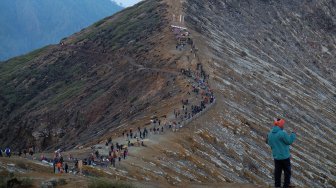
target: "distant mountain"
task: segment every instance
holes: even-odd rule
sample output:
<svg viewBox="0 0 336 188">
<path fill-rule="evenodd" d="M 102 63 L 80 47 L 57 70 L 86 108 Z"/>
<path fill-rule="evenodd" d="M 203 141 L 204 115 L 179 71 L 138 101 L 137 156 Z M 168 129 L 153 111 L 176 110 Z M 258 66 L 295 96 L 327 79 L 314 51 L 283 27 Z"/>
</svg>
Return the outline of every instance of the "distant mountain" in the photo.
<svg viewBox="0 0 336 188">
<path fill-rule="evenodd" d="M 0 60 L 4 60 L 14 56 L 20 55 L 49 44 L 54 43 L 58 43 L 62 38 L 82 29 L 103 18 L 109 16 L 122 9 L 123 8 L 116 3 L 109 0 L 49 0 L 1 0 L 0 5 Z"/>
</svg>

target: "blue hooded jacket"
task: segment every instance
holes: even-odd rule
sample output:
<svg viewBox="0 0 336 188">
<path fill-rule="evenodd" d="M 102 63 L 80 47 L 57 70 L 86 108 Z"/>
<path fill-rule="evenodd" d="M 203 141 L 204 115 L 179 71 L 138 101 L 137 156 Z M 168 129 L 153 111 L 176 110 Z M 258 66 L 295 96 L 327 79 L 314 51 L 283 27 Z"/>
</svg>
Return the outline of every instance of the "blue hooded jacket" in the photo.
<svg viewBox="0 0 336 188">
<path fill-rule="evenodd" d="M 272 130 L 269 132 L 267 142 L 269 146 L 270 146 L 272 150 L 273 158 L 277 160 L 281 160 L 288 159 L 290 156 L 290 150 L 289 145 L 291 145 L 294 141 L 296 139 L 296 135 L 293 133 L 292 133 L 289 135 L 279 127 L 278 126 L 274 126 Z"/>
</svg>

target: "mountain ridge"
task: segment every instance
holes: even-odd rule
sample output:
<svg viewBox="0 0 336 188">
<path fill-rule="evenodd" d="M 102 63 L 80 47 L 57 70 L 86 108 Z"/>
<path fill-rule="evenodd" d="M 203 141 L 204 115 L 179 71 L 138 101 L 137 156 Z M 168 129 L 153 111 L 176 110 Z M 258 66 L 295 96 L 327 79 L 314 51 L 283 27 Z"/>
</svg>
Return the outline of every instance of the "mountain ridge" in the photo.
<svg viewBox="0 0 336 188">
<path fill-rule="evenodd" d="M 55 125 L 57 115 L 66 119 L 66 122 L 60 123 L 61 127 L 68 121 L 72 121 L 77 126 L 84 123 L 88 126 L 87 120 L 80 119 L 87 116 L 89 122 L 102 121 L 91 115 L 91 107 L 87 107 L 88 111 L 84 112 L 78 108 L 75 110 L 63 111 L 59 105 L 77 105 L 73 102 L 83 101 L 79 106 L 92 103 L 100 97 L 109 89 L 103 87 L 112 87 L 107 85 L 114 82 L 112 78 L 115 78 L 117 85 L 113 86 L 117 88 L 111 90 L 114 96 L 120 96 L 121 93 L 125 93 L 128 89 L 119 82 L 126 82 L 127 79 L 131 79 L 131 72 L 135 70 L 135 74 L 146 74 L 151 77 L 155 76 L 145 70 L 141 70 L 137 71 L 137 68 L 130 64 L 120 54 L 134 50 L 139 54 L 146 53 L 154 43 L 150 41 L 149 35 L 155 30 L 150 29 L 154 23 L 158 23 L 159 14 L 154 10 L 152 6 L 145 7 L 142 3 L 137 6 L 150 11 L 151 17 L 144 22 L 138 22 L 141 17 L 131 22 L 133 31 L 127 34 L 125 29 L 129 29 L 130 23 L 126 23 L 128 16 L 120 17 L 122 13 L 106 19 L 109 20 L 118 17 L 121 22 L 96 23 L 90 27 L 91 31 L 85 29 L 78 33 L 75 38 L 68 37 L 63 41 L 64 45 L 52 45 L 41 49 L 27 55 L 12 59 L 0 66 L 2 71 L 0 83 L 4 86 L 1 90 L 2 102 L 2 116 L 1 124 L 17 124 L 17 120 L 22 121 L 14 127 L 21 130 L 20 124 L 41 124 L 40 131 L 49 126 L 59 127 Z M 142 36 L 134 40 L 138 41 L 136 46 L 127 45 L 128 49 L 126 50 L 124 43 L 130 41 L 134 32 Z M 141 16 L 139 11 L 134 8 L 127 10 L 132 16 Z M 28 116 L 29 112 L 25 108 L 35 109 L 33 115 L 41 118 L 31 118 Z M 100 27 L 100 33 L 106 32 L 105 39 L 100 37 L 99 33 L 95 32 Z M 108 118 L 114 119 L 119 117 L 118 112 L 112 112 L 116 114 Z M 80 96 L 87 91 L 91 97 Z M 123 104 L 122 101 L 117 101 L 112 98 L 112 102 Z M 20 65 L 24 71 L 20 69 L 14 69 Z M 123 74 L 125 66 L 128 73 Z M 67 97 L 76 97 L 70 101 Z M 145 102 L 138 105 L 149 105 Z M 28 141 L 34 138 L 27 136 Z M 137 59 L 145 58 L 138 55 Z M 97 107 L 92 106 L 92 112 Z M 23 121 L 24 113 L 27 119 Z M 115 75 L 110 78 L 108 76 L 109 74 Z M 98 64 L 99 60 L 105 63 Z M 125 56 L 133 56 L 130 54 L 125 54 Z M 102 98 L 99 100 L 107 100 L 107 98 Z M 148 66 L 154 63 L 148 62 Z M 155 26 L 160 29 L 158 24 Z M 7 142 L 13 142 L 7 139 Z M 109 28 L 108 30 L 101 28 Z M 109 108 L 108 104 L 105 108 Z M 55 108 L 58 112 L 54 112 Z M 80 115 L 84 113 L 88 115 Z M 82 126 L 80 131 L 84 129 Z"/>
<path fill-rule="evenodd" d="M 27 147 L 34 145 L 41 151 L 51 151 L 60 147 L 73 152 L 95 152 L 89 149 L 94 145 L 102 148 L 107 138 L 122 139 L 122 131 L 149 126 L 152 118 L 170 115 L 177 110 L 182 110 L 181 100 L 187 98 L 191 100 L 200 99 L 188 94 L 192 88 L 191 83 L 181 72 L 199 70 L 200 65 L 208 75 L 210 85 L 216 97 L 216 103 L 204 114 L 175 132 L 169 132 L 164 135 L 153 135 L 153 139 L 149 138 L 148 147 L 135 147 L 130 160 L 121 165 L 120 171 L 108 171 L 127 179 L 167 182 L 172 185 L 184 185 L 192 182 L 207 183 L 236 182 L 267 186 L 272 184 L 273 161 L 270 149 L 265 142 L 265 136 L 272 126 L 273 118 L 281 117 L 286 120 L 286 131 L 297 130 L 297 139 L 292 146 L 292 182 L 298 186 L 335 187 L 335 145 L 334 108 L 336 104 L 333 68 L 334 64 L 335 42 L 333 25 L 334 5 L 329 1 L 288 1 L 284 2 L 268 1 L 224 1 L 216 0 L 162 1 L 147 0 L 105 19 L 65 39 L 58 45 L 50 46 L 25 56 L 12 59 L 0 66 L 0 106 L 7 111 L 1 113 L 1 143 L 13 143 L 13 147 L 24 148 L 18 140 L 7 139 L 5 134 L 9 132 L 11 137 L 28 137 Z M 179 46 L 171 24 L 186 27 L 193 41 L 192 45 Z M 27 130 L 19 129 L 23 124 Z"/>
</svg>

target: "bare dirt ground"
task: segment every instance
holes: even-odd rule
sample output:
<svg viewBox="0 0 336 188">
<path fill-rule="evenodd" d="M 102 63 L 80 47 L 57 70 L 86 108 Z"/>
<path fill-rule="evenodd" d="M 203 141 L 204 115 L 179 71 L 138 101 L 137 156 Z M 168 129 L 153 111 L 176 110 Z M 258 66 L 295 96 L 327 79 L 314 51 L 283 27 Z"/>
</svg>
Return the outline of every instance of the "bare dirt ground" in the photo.
<svg viewBox="0 0 336 188">
<path fill-rule="evenodd" d="M 52 173 L 52 167 L 45 166 L 44 164 L 40 162 L 18 157 L 4 158 L 0 158 L 0 176 L 5 177 L 10 173 L 7 169 L 14 172 L 15 177 L 20 178 L 27 178 L 31 179 L 33 183 L 33 187 L 41 187 L 42 182 L 54 179 L 58 180 L 63 179 L 67 182 L 65 183 L 67 184 L 56 186 L 62 188 L 80 188 L 87 187 L 90 181 L 90 177 L 82 175 L 64 174 L 56 174 L 58 175 Z M 188 184 L 173 185 L 163 182 L 158 182 L 152 181 L 148 182 L 144 181 L 126 181 L 136 187 L 141 188 L 161 188 L 184 187 L 190 188 L 195 187 L 207 187 L 211 188 L 220 187 L 244 188 L 248 188 L 257 187 L 251 185 L 223 183 L 217 184 Z M 111 180 L 120 181 L 117 177 L 116 179 L 110 176 L 106 176 L 107 180 Z M 20 173 L 17 171 L 24 171 L 24 173 Z M 128 161 L 131 162 L 132 158 Z"/>
</svg>

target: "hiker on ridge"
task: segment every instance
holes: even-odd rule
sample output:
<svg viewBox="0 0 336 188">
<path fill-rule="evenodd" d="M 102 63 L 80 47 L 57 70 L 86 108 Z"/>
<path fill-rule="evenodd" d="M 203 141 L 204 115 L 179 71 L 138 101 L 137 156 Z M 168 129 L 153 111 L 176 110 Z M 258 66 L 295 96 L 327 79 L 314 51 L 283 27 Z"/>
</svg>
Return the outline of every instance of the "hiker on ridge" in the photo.
<svg viewBox="0 0 336 188">
<path fill-rule="evenodd" d="M 126 148 L 125 147 L 123 154 L 123 157 L 125 160 L 128 153 L 128 149 Z"/>
<path fill-rule="evenodd" d="M 33 156 L 34 152 L 34 150 L 32 146 L 30 149 L 29 147 L 29 155 Z"/>
<path fill-rule="evenodd" d="M 278 120 L 274 121 L 274 126 L 270 132 L 268 133 L 266 141 L 269 146 L 271 147 L 274 160 L 275 170 L 274 168 L 274 173 L 275 187 L 280 188 L 281 186 L 281 179 L 282 171 L 284 171 L 284 183 L 283 187 L 286 188 L 293 187 L 290 185 L 291 171 L 290 154 L 290 150 L 289 146 L 293 143 L 296 138 L 296 136 L 295 132 L 293 132 L 289 135 L 283 130 L 284 128 L 285 120 L 281 119 L 276 119 Z"/>
<path fill-rule="evenodd" d="M 97 160 L 99 157 L 99 151 L 97 150 L 96 149 L 95 153 Z"/>
<path fill-rule="evenodd" d="M 11 151 L 9 147 L 8 146 L 5 150 L 6 155 L 9 159 L 11 155 Z"/>
<path fill-rule="evenodd" d="M 69 164 L 65 163 L 65 173 L 68 173 L 68 165 Z"/>
</svg>

